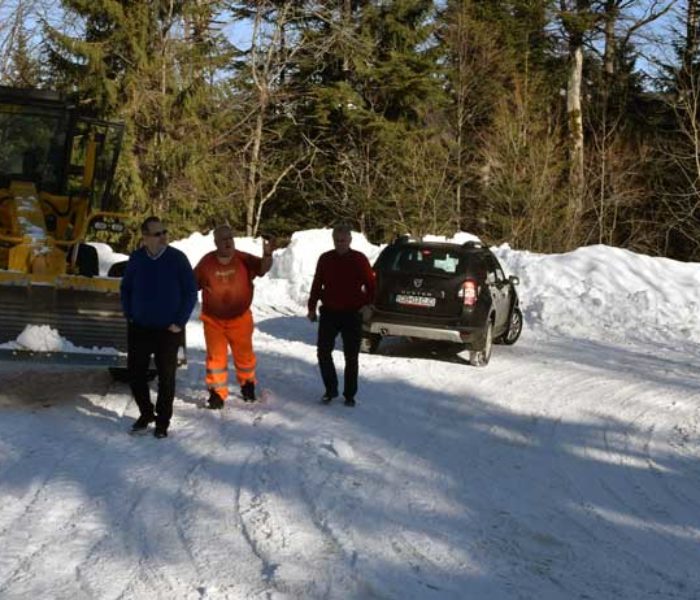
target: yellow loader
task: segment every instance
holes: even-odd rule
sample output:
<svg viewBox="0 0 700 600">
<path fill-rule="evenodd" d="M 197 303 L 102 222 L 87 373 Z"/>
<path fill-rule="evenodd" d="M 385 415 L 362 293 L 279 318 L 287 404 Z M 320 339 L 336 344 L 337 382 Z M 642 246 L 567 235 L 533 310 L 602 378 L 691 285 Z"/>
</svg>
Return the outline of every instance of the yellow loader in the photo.
<svg viewBox="0 0 700 600">
<path fill-rule="evenodd" d="M 123 236 L 125 216 L 112 211 L 114 203 L 110 192 L 123 134 L 123 125 L 80 116 L 76 108 L 55 92 L 0 87 L 0 360 L 22 360 L 106 366 L 121 370 L 126 364 L 126 326 L 119 299 L 120 278 L 100 276 L 97 250 L 88 241 L 114 242 Z M 59 333 L 60 347 L 47 349 L 18 345 L 17 339 L 27 325 L 48 326 Z M 98 353 L 94 348 L 107 349 Z"/>
</svg>

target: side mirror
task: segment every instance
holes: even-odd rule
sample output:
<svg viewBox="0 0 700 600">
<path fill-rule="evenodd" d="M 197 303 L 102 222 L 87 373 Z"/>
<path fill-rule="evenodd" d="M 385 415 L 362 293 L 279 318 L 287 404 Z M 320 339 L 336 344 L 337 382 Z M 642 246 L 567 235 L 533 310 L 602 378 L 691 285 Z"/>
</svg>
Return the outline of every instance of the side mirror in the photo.
<svg viewBox="0 0 700 600">
<path fill-rule="evenodd" d="M 519 277 L 515 276 L 509 276 L 509 282 L 513 285 L 519 285 L 520 282 Z"/>
</svg>

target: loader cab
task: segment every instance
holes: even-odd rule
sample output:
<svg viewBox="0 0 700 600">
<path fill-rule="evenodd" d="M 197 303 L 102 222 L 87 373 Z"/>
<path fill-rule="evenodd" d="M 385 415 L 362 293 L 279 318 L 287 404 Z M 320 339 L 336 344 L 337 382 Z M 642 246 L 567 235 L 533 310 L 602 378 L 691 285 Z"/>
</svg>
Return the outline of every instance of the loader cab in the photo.
<svg viewBox="0 0 700 600">
<path fill-rule="evenodd" d="M 123 134 L 123 125 L 92 118 L 81 113 L 78 105 L 51 91 L 0 87 L 0 308 L 0 360 L 25 360 L 25 349 L 3 348 L 3 344 L 13 344 L 26 325 L 49 326 L 73 346 L 83 348 L 111 348 L 116 351 L 107 358 L 80 350 L 67 352 L 34 352 L 32 359 L 62 360 L 86 364 L 100 363 L 118 366 L 125 361 L 126 329 L 119 300 L 119 280 L 99 275 L 97 248 L 89 242 L 104 242 L 113 246 L 124 238 L 125 220 L 128 216 L 115 212 L 115 202 L 111 190 Z"/>
<path fill-rule="evenodd" d="M 50 91 L 19 89 L 0 86 L 0 189 L 7 189 L 12 181 L 32 182 L 39 192 L 54 195 L 76 196 L 89 195 L 93 210 L 114 210 L 110 190 L 123 136 L 123 124 L 81 116 L 74 105 L 65 100 L 61 95 Z"/>
<path fill-rule="evenodd" d="M 75 106 L 55 92 L 9 88 L 0 86 L 0 237 L 0 242 L 6 251 L 0 254 L 0 268 L 8 268 L 8 247 L 19 242 L 26 235 L 48 235 L 65 251 L 90 233 L 105 237 L 92 228 L 91 217 L 94 213 L 113 211 L 115 204 L 111 190 L 123 134 L 123 125 L 81 116 Z M 21 226 L 24 221 L 18 213 L 29 210 L 30 198 L 37 199 L 31 228 Z"/>
</svg>

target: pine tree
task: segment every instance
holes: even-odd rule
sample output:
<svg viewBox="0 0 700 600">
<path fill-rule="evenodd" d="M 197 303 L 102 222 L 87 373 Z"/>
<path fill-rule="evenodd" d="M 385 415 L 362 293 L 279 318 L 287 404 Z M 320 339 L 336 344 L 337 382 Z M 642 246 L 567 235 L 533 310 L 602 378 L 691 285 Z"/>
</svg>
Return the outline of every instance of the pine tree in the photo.
<svg viewBox="0 0 700 600">
<path fill-rule="evenodd" d="M 438 21 L 446 84 L 450 100 L 444 128 L 448 135 L 451 153 L 450 172 L 450 189 L 454 207 L 455 225 L 493 240 L 500 240 L 510 232 L 523 230 L 516 222 L 525 218 L 515 206 L 528 206 L 521 198 L 506 198 L 508 191 L 531 194 L 542 192 L 541 180 L 551 181 L 557 177 L 549 170 L 539 181 L 531 170 L 537 168 L 536 156 L 528 155 L 528 145 L 536 148 L 551 161 L 553 153 L 561 150 L 546 132 L 548 128 L 556 127 L 558 94 L 552 91 L 560 88 L 563 80 L 563 65 L 558 64 L 553 51 L 555 44 L 547 26 L 551 2 L 474 0 L 447 1 Z"/>
<path fill-rule="evenodd" d="M 20 28 L 17 35 L 16 44 L 11 54 L 11 58 L 9 68 L 3 83 L 12 86 L 30 88 L 35 88 L 40 87 L 44 78 L 44 74 L 39 58 L 30 50 L 29 35 L 24 28 Z"/>
<path fill-rule="evenodd" d="M 444 104 L 444 90 L 436 74 L 439 70 L 434 44 L 434 7 L 432 2 L 421 0 L 397 0 L 393 2 L 325 2 L 316 17 L 307 18 L 299 35 L 308 42 L 297 57 L 290 76 L 302 100 L 295 107 L 295 118 L 303 131 L 304 139 L 311 141 L 317 150 L 312 176 L 301 190 L 309 204 L 324 207 L 326 222 L 343 217 L 376 237 L 390 237 L 399 225 L 395 217 L 396 207 L 387 202 L 397 180 L 409 175 L 406 170 L 415 166 L 415 161 L 406 161 L 407 150 L 417 143 L 428 143 L 424 134 L 437 110 Z M 405 205 L 419 202 L 423 198 L 406 196 L 401 199 Z"/>
<path fill-rule="evenodd" d="M 49 27 L 48 53 L 56 85 L 66 90 L 76 90 L 84 110 L 105 118 L 117 118 L 125 123 L 126 133 L 115 182 L 117 197 L 121 199 L 122 209 L 138 216 L 153 213 L 174 218 L 181 227 L 193 223 L 195 212 L 208 212 L 207 190 L 194 188 L 192 181 L 216 183 L 216 172 L 205 158 L 211 133 L 211 116 L 219 114 L 216 103 L 219 96 L 211 76 L 220 54 L 220 43 L 207 29 L 218 3 L 203 3 L 198 0 L 134 2 L 127 0 L 63 0 L 64 10 L 83 19 L 85 24 L 83 36 L 73 37 Z M 197 170 L 211 172 L 209 179 L 198 175 Z"/>
</svg>

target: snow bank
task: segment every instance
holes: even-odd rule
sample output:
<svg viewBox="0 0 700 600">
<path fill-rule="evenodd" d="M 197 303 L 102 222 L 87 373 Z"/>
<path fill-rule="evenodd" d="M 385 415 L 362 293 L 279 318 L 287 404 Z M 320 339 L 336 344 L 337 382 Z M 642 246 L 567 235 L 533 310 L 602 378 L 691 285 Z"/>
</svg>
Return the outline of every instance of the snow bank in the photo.
<svg viewBox="0 0 700 600">
<path fill-rule="evenodd" d="M 546 255 L 514 250 L 507 245 L 492 248 L 508 273 L 520 277 L 519 293 L 527 327 L 531 330 L 551 331 L 589 339 L 640 340 L 666 341 L 671 338 L 700 343 L 700 265 L 647 256 L 616 248 L 600 245 L 581 248 L 565 254 Z M 300 314 L 304 312 L 317 260 L 320 255 L 333 247 L 331 229 L 315 229 L 294 233 L 287 248 L 275 250 L 273 268 L 266 277 L 256 280 L 255 305 L 282 308 Z M 205 253 L 214 249 L 213 235 L 196 233 L 172 244 L 186 253 L 194 266 Z M 352 247 L 366 254 L 372 263 L 383 247 L 371 244 L 363 234 L 354 231 Z M 262 254 L 262 239 L 236 238 L 236 248 L 257 255 Z M 479 238 L 466 232 L 460 232 L 451 238 L 440 236 L 425 236 L 426 240 L 463 242 Z"/>
<path fill-rule="evenodd" d="M 493 249 L 506 270 L 520 278 L 520 298 L 526 322 L 531 329 L 539 327 L 586 338 L 598 339 L 666 341 L 670 338 L 679 338 L 693 342 L 700 342 L 700 265 L 642 255 L 626 250 L 600 245 L 584 247 L 565 254 L 545 255 L 513 250 L 506 245 Z"/>
</svg>

